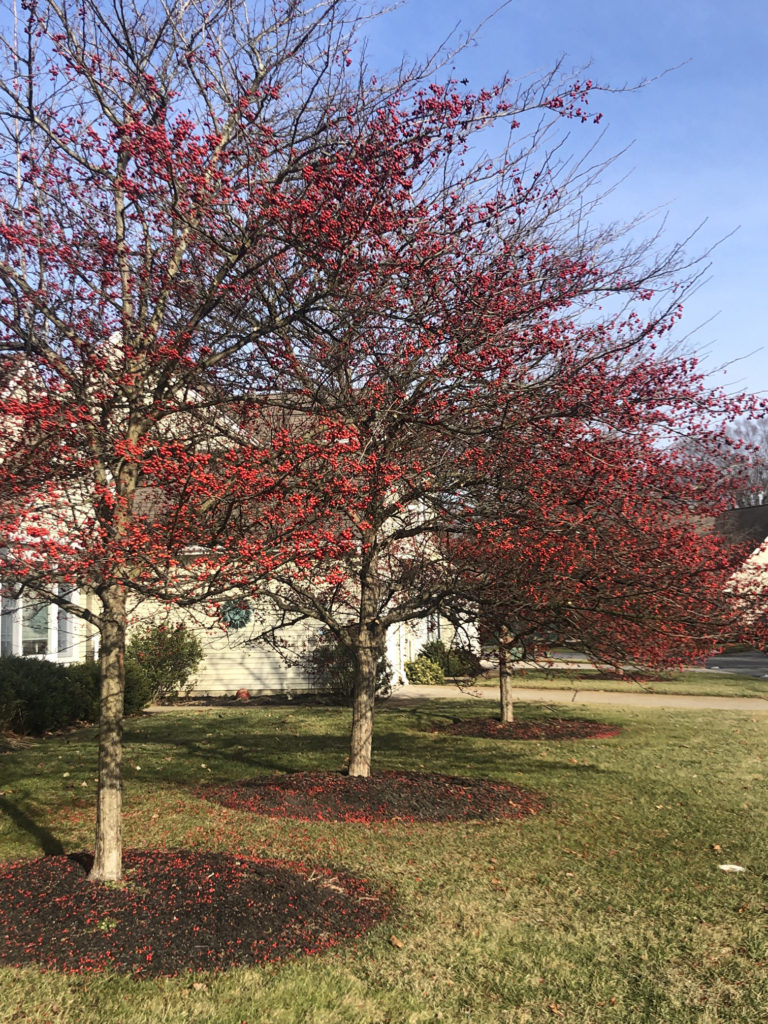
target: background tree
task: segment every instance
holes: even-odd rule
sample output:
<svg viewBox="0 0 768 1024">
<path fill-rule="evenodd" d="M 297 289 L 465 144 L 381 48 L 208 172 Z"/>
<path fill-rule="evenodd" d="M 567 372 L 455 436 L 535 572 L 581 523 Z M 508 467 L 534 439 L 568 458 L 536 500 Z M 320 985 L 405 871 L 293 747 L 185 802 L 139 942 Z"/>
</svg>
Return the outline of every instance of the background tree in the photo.
<svg viewBox="0 0 768 1024">
<path fill-rule="evenodd" d="M 727 499 L 729 508 L 743 508 L 759 506 L 768 503 L 768 422 L 763 416 L 751 417 L 740 417 L 726 424 L 716 449 L 703 448 L 697 436 L 681 438 L 678 443 L 680 461 L 684 467 L 700 462 L 717 465 L 717 476 L 710 481 L 710 486 Z"/>
<path fill-rule="evenodd" d="M 752 506 L 768 504 L 768 419 L 741 419 L 727 426 L 727 437 L 738 446 L 741 458 L 734 456 L 732 447 L 730 451 L 730 459 L 726 454 L 723 458 L 724 467 L 729 476 L 736 478 L 736 490 L 734 496 L 735 506 Z"/>
<path fill-rule="evenodd" d="M 715 408 L 690 363 L 653 352 L 678 315 L 688 268 L 680 246 L 664 252 L 655 239 L 631 245 L 616 229 L 589 225 L 601 194 L 591 162 L 564 159 L 559 124 L 589 121 L 591 85 L 554 71 L 535 79 L 474 91 L 440 71 L 450 52 L 380 79 L 366 70 L 352 41 L 361 24 L 356 6 L 333 1 L 252 7 L 240 0 L 162 5 L 48 1 L 29 7 L 19 33 L 5 38 L 2 94 L 3 170 L 0 223 L 2 421 L 6 427 L 0 488 L 6 544 L 1 576 L 87 618 L 100 633 L 103 682 L 99 806 L 94 878 L 120 877 L 120 726 L 128 599 L 163 598 L 186 606 L 264 585 L 286 621 L 313 617 L 353 652 L 356 668 L 350 773 L 369 774 L 376 667 L 388 627 L 439 608 L 452 584 L 438 541 L 450 524 L 468 519 L 502 438 L 516 437 L 517 497 L 524 495 L 525 439 L 536 433 L 565 460 L 561 423 L 589 417 L 605 431 L 640 424 L 661 441 L 665 430 Z M 86 611 L 66 597 L 73 587 L 92 589 L 99 605 Z M 502 149 L 497 159 L 482 153 L 484 143 Z"/>
<path fill-rule="evenodd" d="M 502 722 L 513 721 L 513 660 L 544 658 L 554 642 L 573 641 L 594 664 L 605 663 L 629 675 L 681 666 L 711 654 L 718 644 L 735 637 L 742 627 L 730 596 L 731 580 L 749 551 L 748 545 L 727 543 L 714 529 L 714 515 L 723 504 L 723 495 L 705 505 L 701 495 L 717 493 L 707 484 L 718 475 L 717 462 L 697 462 L 696 471 L 685 476 L 675 447 L 661 448 L 655 440 L 631 433 L 595 435 L 581 423 L 570 425 L 573 440 L 567 461 L 528 473 L 535 499 L 516 503 L 505 464 L 485 493 L 472 534 L 449 537 L 447 543 L 457 569 L 453 617 L 467 617 L 477 617 L 484 641 L 498 652 Z M 717 434 L 708 440 L 716 448 Z"/>
<path fill-rule="evenodd" d="M 631 247 L 614 229 L 592 229 L 583 217 L 595 193 L 593 179 L 557 162 L 546 144 L 547 112 L 583 119 L 589 86 L 576 84 L 553 98 L 550 78 L 510 99 L 504 83 L 483 93 L 471 94 L 454 82 L 415 89 L 406 81 L 373 116 L 351 111 L 344 150 L 318 159 L 307 176 L 328 197 L 339 188 L 322 225 L 306 223 L 302 259 L 332 283 L 324 316 L 294 323 L 280 353 L 261 347 L 265 370 L 273 375 L 273 401 L 298 416 L 330 415 L 347 430 L 347 502 L 337 509 L 335 529 L 350 544 L 342 558 L 311 581 L 286 570 L 275 572 L 269 598 L 281 612 L 280 627 L 306 618 L 320 623 L 353 653 L 357 665 L 349 765 L 350 775 L 370 774 L 376 663 L 383 650 L 388 628 L 423 617 L 449 603 L 455 570 L 440 543 L 447 531 L 483 531 L 482 500 L 489 476 L 502 466 L 510 509 L 533 507 L 534 522 L 546 521 L 549 491 L 541 486 L 541 474 L 565 472 L 580 444 L 611 435 L 617 446 L 640 438 L 648 461 L 634 460 L 637 490 L 654 465 L 650 450 L 669 444 L 679 433 L 697 434 L 708 449 L 706 419 L 740 410 L 740 401 L 710 393 L 692 361 L 655 348 L 677 318 L 686 263 L 680 248 L 661 253 L 654 240 Z M 503 118 L 509 121 L 510 139 L 501 157 L 470 162 L 484 132 Z M 703 492 L 686 491 L 686 515 L 711 507 Z M 535 110 L 536 128 L 527 136 L 521 122 Z M 247 299 L 231 316 L 249 316 Z M 671 530 L 658 538 L 671 544 L 677 539 Z"/>
</svg>

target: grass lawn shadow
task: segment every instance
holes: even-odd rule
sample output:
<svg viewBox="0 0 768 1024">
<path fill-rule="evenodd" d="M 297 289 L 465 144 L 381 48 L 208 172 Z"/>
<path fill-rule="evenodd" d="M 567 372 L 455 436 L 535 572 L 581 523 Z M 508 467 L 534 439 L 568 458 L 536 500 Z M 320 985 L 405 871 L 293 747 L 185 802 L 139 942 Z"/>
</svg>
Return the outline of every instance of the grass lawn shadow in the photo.
<svg viewBox="0 0 768 1024">
<path fill-rule="evenodd" d="M 64 845 L 51 832 L 32 817 L 17 804 L 4 797 L 0 797 L 0 812 L 4 813 L 21 831 L 25 832 L 37 842 L 45 855 L 64 855 Z"/>
</svg>

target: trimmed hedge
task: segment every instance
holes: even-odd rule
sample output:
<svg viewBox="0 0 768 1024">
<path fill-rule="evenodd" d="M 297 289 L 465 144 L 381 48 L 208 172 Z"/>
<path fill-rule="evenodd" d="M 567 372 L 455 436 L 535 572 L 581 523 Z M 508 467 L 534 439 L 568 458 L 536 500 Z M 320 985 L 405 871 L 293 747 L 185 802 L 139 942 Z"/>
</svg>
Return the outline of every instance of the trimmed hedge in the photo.
<svg viewBox="0 0 768 1024">
<path fill-rule="evenodd" d="M 86 662 L 69 665 L 61 665 L 38 658 L 9 656 L 0 658 L 0 729 L 8 729 L 16 733 L 40 735 L 82 722 L 97 722 L 99 717 L 100 691 L 100 670 L 97 662 Z M 125 715 L 136 714 L 149 704 L 152 699 L 171 695 L 184 687 L 203 656 L 199 641 L 185 626 L 168 628 L 153 626 L 131 638 L 126 654 L 124 708 Z"/>
<path fill-rule="evenodd" d="M 73 688 L 82 692 L 84 701 L 89 700 L 86 713 L 81 720 L 92 722 L 98 722 L 100 685 L 100 671 L 98 662 L 84 662 L 67 666 L 66 671 Z M 126 656 L 125 667 L 126 678 L 124 700 L 124 715 L 136 714 L 145 708 L 152 700 L 152 691 L 148 680 L 137 664 Z"/>
<path fill-rule="evenodd" d="M 36 658 L 0 657 L 0 727 L 17 733 L 38 735 L 70 726 L 79 722 L 97 722 L 99 713 L 100 674 L 98 663 L 83 663 L 66 666 Z M 125 714 L 135 714 L 149 703 L 151 694 L 146 678 L 133 664 L 126 662 Z"/>
</svg>

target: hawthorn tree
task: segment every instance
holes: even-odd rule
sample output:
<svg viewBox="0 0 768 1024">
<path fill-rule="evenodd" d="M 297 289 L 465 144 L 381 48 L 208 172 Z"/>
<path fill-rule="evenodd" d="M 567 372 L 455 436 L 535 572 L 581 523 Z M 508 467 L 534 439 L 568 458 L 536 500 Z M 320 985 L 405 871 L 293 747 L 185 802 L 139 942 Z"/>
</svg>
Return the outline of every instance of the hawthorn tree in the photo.
<svg viewBox="0 0 768 1024">
<path fill-rule="evenodd" d="M 285 622 L 311 617 L 351 649 L 357 664 L 349 772 L 369 774 L 376 667 L 388 627 L 438 610 L 451 588 L 451 567 L 439 544 L 447 528 L 469 519 L 502 437 L 517 439 L 518 496 L 524 493 L 525 439 L 539 429 L 565 459 L 558 424 L 591 416 L 609 430 L 631 422 L 658 425 L 712 404 L 688 363 L 653 353 L 677 315 L 689 271 L 681 246 L 664 252 L 655 240 L 634 244 L 589 222 L 601 196 L 591 164 L 562 158 L 560 126 L 598 120 L 587 111 L 594 85 L 560 73 L 473 90 L 446 75 L 449 52 L 379 79 L 368 71 L 354 42 L 362 22 L 357 6 L 336 0 L 249 5 L 246 0 L 104 3 L 89 0 L 44 0 L 25 5 L 23 21 L 3 41 L 0 249 L 3 448 L 0 498 L 6 542 L 0 572 L 5 585 L 22 586 L 88 619 L 100 634 L 103 678 L 99 801 L 94 878 L 120 877 L 120 737 L 125 631 L 131 600 L 160 599 L 190 607 L 232 592 L 266 592 Z M 67 599 L 72 588 L 90 589 L 99 600 L 90 610 Z M 501 154 L 479 156 L 485 140 Z"/>
<path fill-rule="evenodd" d="M 121 877 L 121 742 L 126 624 L 136 602 L 160 599 L 187 608 L 257 585 L 287 561 L 301 572 L 345 543 L 320 520 L 308 481 L 323 491 L 322 515 L 334 510 L 334 494 L 343 495 L 345 474 L 337 472 L 346 427 L 322 411 L 301 423 L 262 399 L 274 380 L 262 372 L 261 341 L 280 353 L 294 321 L 323 314 L 329 283 L 304 267 L 296 222 L 324 219 L 328 199 L 305 172 L 344 136 L 348 87 L 343 55 L 354 27 L 341 3 L 267 5 L 257 13 L 241 2 L 116 3 L 46 0 L 6 12 L 0 104 L 2 183 L 0 190 L 0 518 L 4 537 L 0 573 L 5 595 L 24 592 L 85 619 L 99 635 L 102 678 L 98 802 L 93 879 Z M 246 331 L 233 330 L 224 309 L 241 301 L 247 294 L 251 317 Z M 73 601 L 75 590 L 93 595 L 96 601 Z"/>
<path fill-rule="evenodd" d="M 445 148 L 458 149 L 462 135 L 532 107 L 576 114 L 588 89 L 552 75 L 511 95 L 511 85 L 460 99 L 453 88 L 421 87 L 444 55 L 378 82 L 350 57 L 362 16 L 342 0 L 252 6 L 243 0 L 114 3 L 32 0 L 6 12 L 0 102 L 2 185 L 0 192 L 0 414 L 4 429 L 0 452 L 0 516 L 5 537 L 0 574 L 6 595 L 26 593 L 84 619 L 99 635 L 102 679 L 99 782 L 94 879 L 118 879 L 121 871 L 121 739 L 126 625 L 137 602 L 159 600 L 190 608 L 285 578 L 321 591 L 339 585 L 341 555 L 368 543 L 356 483 L 372 464 L 369 450 L 371 394 L 350 379 L 354 416 L 322 389 L 347 373 L 333 346 L 357 346 L 359 330 L 384 321 L 408 346 L 409 322 L 441 268 L 459 273 L 455 251 L 443 262 L 438 251 L 450 232 L 462 233 L 462 209 L 444 180 L 444 209 L 415 196 L 413 174 L 429 182 Z M 355 635 L 363 692 L 369 692 L 368 655 L 380 636 L 367 583 L 362 582 L 360 627 L 343 623 Z M 403 302 L 405 273 L 424 279 Z M 378 358 L 371 347 L 362 356 L 366 374 Z M 76 590 L 96 599 L 75 601 Z"/>
<path fill-rule="evenodd" d="M 709 418 L 739 412 L 743 402 L 709 392 L 693 361 L 664 349 L 664 339 L 680 313 L 681 278 L 692 272 L 680 247 L 661 252 L 654 241 L 632 246 L 613 229 L 591 228 L 583 218 L 595 182 L 552 160 L 540 115 L 582 120 L 591 86 L 577 84 L 553 100 L 549 81 L 511 101 L 503 85 L 474 95 L 453 82 L 424 89 L 405 83 L 371 119 L 351 112 L 345 150 L 319 159 L 307 176 L 327 197 L 339 190 L 322 225 L 307 224 L 302 255 L 335 283 L 323 316 L 296 323 L 279 354 L 261 345 L 264 364 L 274 376 L 274 402 L 301 417 L 324 412 L 344 424 L 347 434 L 348 499 L 329 520 L 349 546 L 319 580 L 277 570 L 268 595 L 281 614 L 277 627 L 305 619 L 322 624 L 351 652 L 357 666 L 348 772 L 370 774 L 376 670 L 390 627 L 427 616 L 455 603 L 456 567 L 442 540 L 449 532 L 484 537 L 488 477 L 502 471 L 509 508 L 525 510 L 539 527 L 546 522 L 550 492 L 544 474 L 568 475 L 580 444 L 592 444 L 592 477 L 605 470 L 596 447 L 605 436 L 615 439 L 614 466 L 630 440 L 637 454 L 631 466 L 635 502 L 660 461 L 653 452 L 683 432 L 707 438 Z M 470 160 L 483 132 L 503 118 L 510 119 L 510 140 L 499 159 Z M 687 486 L 657 499 L 692 517 L 710 507 L 703 488 Z M 683 530 L 656 530 L 671 563 Z M 538 128 L 514 149 L 525 115 L 535 110 Z M 679 621 L 694 600 L 692 596 L 675 611 Z M 247 299 L 233 314 L 248 317 Z M 547 573 L 547 561 L 540 557 L 536 571 Z"/>
<path fill-rule="evenodd" d="M 681 666 L 701 658 L 741 630 L 742 613 L 733 601 L 732 580 L 748 552 L 746 545 L 726 543 L 713 526 L 727 499 L 712 484 L 719 472 L 715 458 L 684 469 L 676 446 L 661 447 L 652 432 L 594 433 L 594 423 L 568 423 L 568 459 L 544 466 L 546 453 L 531 452 L 538 469 L 531 475 L 526 501 L 517 500 L 517 477 L 509 480 L 510 463 L 505 459 L 477 503 L 472 527 L 445 539 L 457 576 L 451 600 L 453 616 L 459 620 L 472 616 L 479 621 L 484 641 L 498 651 L 501 722 L 513 721 L 513 672 L 515 659 L 535 660 L 545 656 L 554 638 L 574 640 L 593 663 L 607 663 L 628 674 Z M 717 451 L 721 437 L 717 432 L 699 429 L 698 446 Z"/>
</svg>

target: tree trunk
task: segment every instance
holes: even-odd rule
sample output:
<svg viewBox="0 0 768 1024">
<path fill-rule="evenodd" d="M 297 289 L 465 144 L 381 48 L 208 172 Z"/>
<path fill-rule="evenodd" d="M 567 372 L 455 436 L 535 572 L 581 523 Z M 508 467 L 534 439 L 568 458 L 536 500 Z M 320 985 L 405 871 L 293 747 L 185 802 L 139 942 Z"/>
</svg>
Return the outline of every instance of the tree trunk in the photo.
<svg viewBox="0 0 768 1024">
<path fill-rule="evenodd" d="M 500 708 L 500 722 L 505 723 L 512 723 L 514 719 L 512 676 L 510 669 L 509 649 L 511 645 L 509 634 L 504 632 L 499 640 L 499 648 L 498 652 L 499 662 Z"/>
<path fill-rule="evenodd" d="M 383 646 L 383 640 L 366 627 L 362 627 L 359 632 L 356 645 L 356 657 L 357 667 L 354 691 L 350 753 L 348 775 L 369 778 L 371 771 L 373 726 L 376 679 L 376 668 Z"/>
<path fill-rule="evenodd" d="M 99 758 L 95 858 L 89 878 L 94 881 L 119 881 L 122 876 L 122 781 L 121 777 L 123 713 L 124 707 L 126 610 L 124 594 L 119 587 L 111 587 L 102 593 L 103 619 L 100 640 L 101 691 L 99 729 Z"/>
</svg>

